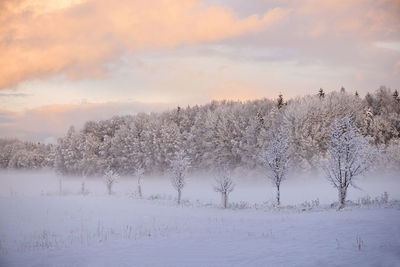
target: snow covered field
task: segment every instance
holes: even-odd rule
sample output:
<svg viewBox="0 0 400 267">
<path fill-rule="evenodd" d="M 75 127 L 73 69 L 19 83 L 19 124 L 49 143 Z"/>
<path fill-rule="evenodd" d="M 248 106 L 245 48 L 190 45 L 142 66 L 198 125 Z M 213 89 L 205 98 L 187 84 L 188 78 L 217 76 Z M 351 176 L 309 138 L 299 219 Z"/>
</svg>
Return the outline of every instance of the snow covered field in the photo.
<svg viewBox="0 0 400 267">
<path fill-rule="evenodd" d="M 53 173 L 22 173 L 6 172 L 0 174 L 0 266 L 323 266 L 400 266 L 400 209 L 398 204 L 377 206 L 349 207 L 339 212 L 328 207 L 330 203 L 337 200 L 336 191 L 322 178 L 292 178 L 282 183 L 282 205 L 298 205 L 278 211 L 269 207 L 274 197 L 273 187 L 265 180 L 257 178 L 235 179 L 236 189 L 232 192 L 230 200 L 237 209 L 219 209 L 219 195 L 212 191 L 212 180 L 198 177 L 191 179 L 183 192 L 183 204 L 179 206 L 174 203 L 176 193 L 171 186 L 168 179 L 146 178 L 143 183 L 144 200 L 135 198 L 135 180 L 123 179 L 113 188 L 114 194 L 108 197 L 106 188 L 102 181 L 91 179 L 86 180 L 87 195 L 78 195 L 81 180 L 70 178 L 63 179 L 63 195 L 58 194 L 58 178 Z M 368 195 L 374 197 L 388 191 L 390 198 L 399 198 L 399 182 L 397 177 L 372 177 L 359 180 L 358 184 L 363 190 L 349 190 L 349 199 L 355 201 L 360 197 Z M 321 206 L 309 209 L 303 202 L 318 199 Z"/>
</svg>

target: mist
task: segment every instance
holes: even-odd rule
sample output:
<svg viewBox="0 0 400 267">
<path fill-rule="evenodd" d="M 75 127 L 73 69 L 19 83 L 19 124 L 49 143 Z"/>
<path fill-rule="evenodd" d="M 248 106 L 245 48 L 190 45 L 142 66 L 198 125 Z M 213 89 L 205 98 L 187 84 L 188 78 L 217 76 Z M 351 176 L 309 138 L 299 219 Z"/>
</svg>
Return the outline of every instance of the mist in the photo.
<svg viewBox="0 0 400 267">
<path fill-rule="evenodd" d="M 102 176 L 89 177 L 84 180 L 80 177 L 59 175 L 50 170 L 24 171 L 9 170 L 0 172 L 0 197 L 16 196 L 21 197 L 71 195 L 81 195 L 81 184 L 85 180 L 85 196 L 107 196 L 106 186 Z M 298 173 L 289 173 L 286 179 L 282 182 L 281 195 L 283 205 L 297 205 L 304 202 L 318 199 L 321 204 L 328 205 L 337 201 L 337 191 L 329 182 L 320 170 Z M 267 204 L 272 205 L 275 199 L 276 189 L 267 177 L 268 172 L 238 170 L 232 176 L 235 187 L 229 198 L 231 202 L 245 202 L 250 205 L 259 204 Z M 357 188 L 349 187 L 348 199 L 357 202 L 360 198 L 368 196 L 372 198 L 378 197 L 386 191 L 391 199 L 400 199 L 400 180 L 397 173 L 374 170 L 364 176 L 358 178 L 355 183 Z M 212 189 L 219 172 L 209 172 L 201 171 L 187 174 L 187 183 L 183 191 L 183 199 L 190 202 L 211 203 L 217 207 L 220 202 L 220 195 Z M 171 184 L 171 173 L 154 175 L 146 175 L 142 180 L 143 197 L 146 199 L 155 197 L 173 200 L 177 195 Z M 137 198 L 137 178 L 133 176 L 121 176 L 113 188 L 115 197 Z M 60 192 L 60 179 L 62 184 L 62 192 Z"/>
</svg>

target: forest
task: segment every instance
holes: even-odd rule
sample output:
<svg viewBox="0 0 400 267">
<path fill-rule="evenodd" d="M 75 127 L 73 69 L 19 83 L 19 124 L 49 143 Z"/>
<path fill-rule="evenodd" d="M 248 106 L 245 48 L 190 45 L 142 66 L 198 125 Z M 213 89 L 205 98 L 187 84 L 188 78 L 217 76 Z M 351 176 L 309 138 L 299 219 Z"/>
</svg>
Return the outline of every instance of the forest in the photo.
<svg viewBox="0 0 400 267">
<path fill-rule="evenodd" d="M 397 91 L 383 86 L 361 98 L 357 92 L 351 93 L 342 87 L 339 91 L 325 93 L 322 88 L 314 94 L 287 100 L 281 95 L 275 100 L 263 99 L 244 102 L 236 101 L 213 101 L 208 104 L 182 107 L 160 113 L 140 113 L 135 115 L 117 116 L 101 121 L 87 121 L 83 128 L 78 130 L 71 126 L 65 136 L 59 138 L 57 144 L 43 144 L 8 138 L 0 138 L 0 168 L 21 169 L 54 169 L 61 174 L 81 176 L 103 175 L 108 168 L 121 175 L 132 175 L 140 168 L 146 173 L 160 173 L 170 168 L 171 163 L 178 151 L 183 151 L 190 160 L 190 170 L 217 170 L 223 167 L 231 169 L 241 168 L 246 169 L 262 168 L 260 153 L 271 141 L 272 136 L 278 131 L 287 136 L 290 169 L 308 170 L 319 166 L 320 159 L 325 158 L 329 141 L 328 130 L 334 120 L 349 114 L 361 135 L 370 137 L 370 143 L 378 148 L 380 152 L 375 166 L 400 170 L 400 98 Z"/>
</svg>

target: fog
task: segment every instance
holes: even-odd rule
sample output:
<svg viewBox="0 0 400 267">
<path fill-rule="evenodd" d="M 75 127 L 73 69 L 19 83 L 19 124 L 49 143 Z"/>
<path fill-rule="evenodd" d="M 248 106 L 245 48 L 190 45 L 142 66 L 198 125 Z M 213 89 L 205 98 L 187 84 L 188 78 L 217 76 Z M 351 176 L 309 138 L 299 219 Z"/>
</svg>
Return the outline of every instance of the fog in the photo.
<svg viewBox="0 0 400 267">
<path fill-rule="evenodd" d="M 102 177 L 89 177 L 84 180 L 79 177 L 57 175 L 54 171 L 16 171 L 9 170 L 0 172 L 0 197 L 17 196 L 43 196 L 60 195 L 60 179 L 62 188 L 62 195 L 80 195 L 82 182 L 85 181 L 85 190 L 87 195 L 107 195 L 107 189 Z M 283 205 L 293 205 L 313 200 L 319 199 L 321 204 L 330 204 L 337 201 L 337 192 L 320 171 L 299 173 L 290 173 L 281 185 L 281 199 Z M 275 197 L 275 186 L 266 178 L 266 174 L 253 171 L 238 171 L 231 174 L 235 184 L 235 190 L 229 195 L 230 202 L 239 202 L 243 201 L 252 204 L 274 203 Z M 396 173 L 387 173 L 380 171 L 375 171 L 355 180 L 358 188 L 349 187 L 348 200 L 356 201 L 362 197 L 369 196 L 373 198 L 378 196 L 387 191 L 390 199 L 400 199 L 400 179 Z M 214 191 L 215 178 L 219 174 L 208 172 L 187 174 L 187 183 L 183 190 L 182 198 L 187 201 L 219 204 L 220 195 Z M 143 198 L 150 198 L 175 199 L 176 193 L 170 182 L 170 174 L 145 176 L 142 181 Z M 137 178 L 124 176 L 119 178 L 117 183 L 113 187 L 113 197 L 129 196 L 137 197 Z"/>
</svg>

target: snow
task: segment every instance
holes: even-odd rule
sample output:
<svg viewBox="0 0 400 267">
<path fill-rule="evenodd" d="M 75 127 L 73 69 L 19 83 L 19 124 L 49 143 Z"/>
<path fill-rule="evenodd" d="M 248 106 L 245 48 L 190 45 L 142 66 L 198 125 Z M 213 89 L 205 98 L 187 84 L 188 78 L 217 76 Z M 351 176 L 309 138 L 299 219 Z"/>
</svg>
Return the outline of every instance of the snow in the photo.
<svg viewBox="0 0 400 267">
<path fill-rule="evenodd" d="M 219 195 L 212 190 L 212 183 L 201 178 L 190 178 L 183 192 L 182 206 L 175 203 L 175 193 L 168 179 L 143 177 L 143 199 L 135 198 L 133 192 L 136 188 L 136 179 L 121 179 L 115 186 L 113 195 L 109 196 L 102 180 L 87 179 L 88 195 L 79 195 L 80 179 L 67 178 L 63 180 L 64 195 L 58 195 L 58 180 L 52 173 L 0 173 L 0 266 L 323 266 L 400 266 L 400 209 L 398 204 L 362 207 L 348 207 L 341 211 L 329 208 L 330 199 L 337 200 L 336 192 L 325 179 L 296 179 L 289 177 L 282 185 L 282 205 L 301 203 L 300 193 L 292 197 L 294 191 L 306 192 L 302 197 L 319 196 L 321 203 L 320 207 L 306 211 L 295 208 L 283 208 L 279 210 L 268 208 L 262 202 L 274 197 L 274 189 L 268 181 L 254 178 L 246 183 L 242 180 L 234 181 L 237 185 L 231 196 L 231 202 L 259 203 L 259 208 L 239 209 L 220 209 Z M 372 179 L 360 180 L 359 185 L 365 190 L 358 194 L 376 196 L 382 193 L 381 189 L 388 189 L 390 198 L 398 198 L 399 179 L 380 177 L 381 187 L 375 187 Z M 349 199 L 357 200 L 356 191 L 349 191 Z M 302 189 L 312 188 L 313 195 Z M 362 246 L 358 248 L 357 239 L 362 240 Z"/>
</svg>

